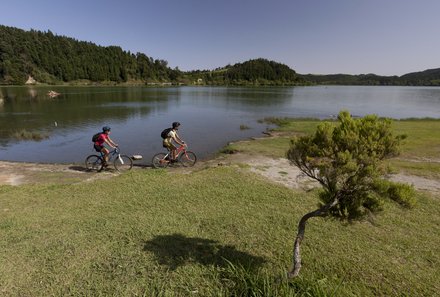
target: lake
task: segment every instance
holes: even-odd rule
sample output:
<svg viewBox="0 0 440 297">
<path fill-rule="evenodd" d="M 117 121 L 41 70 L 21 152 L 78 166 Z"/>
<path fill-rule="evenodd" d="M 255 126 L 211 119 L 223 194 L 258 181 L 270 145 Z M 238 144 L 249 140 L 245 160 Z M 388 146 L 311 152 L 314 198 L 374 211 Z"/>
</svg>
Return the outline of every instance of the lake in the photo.
<svg viewBox="0 0 440 297">
<path fill-rule="evenodd" d="M 145 159 L 137 163 L 149 164 L 154 153 L 163 150 L 160 132 L 176 120 L 182 124 L 179 134 L 189 144 L 189 148 L 203 158 L 209 156 L 231 141 L 262 135 L 269 125 L 257 121 L 266 117 L 304 117 L 325 118 L 334 117 L 342 109 L 348 110 L 355 116 L 371 114 L 399 119 L 405 118 L 440 117 L 440 88 L 430 87 L 358 86 L 269 87 L 250 88 L 234 87 L 176 87 L 162 88 L 140 87 L 40 87 L 0 87 L 0 160 L 58 163 L 82 163 L 86 156 L 93 153 L 91 137 L 105 125 L 112 127 L 111 138 L 119 144 L 122 152 L 129 155 L 141 154 Z M 14 138 L 14 133 L 21 130 L 45 134 L 50 137 L 40 141 L 25 141 Z M 54 99 L 47 96 L 49 89 L 62 94 Z M 240 129 L 241 124 L 250 128 Z"/>
</svg>

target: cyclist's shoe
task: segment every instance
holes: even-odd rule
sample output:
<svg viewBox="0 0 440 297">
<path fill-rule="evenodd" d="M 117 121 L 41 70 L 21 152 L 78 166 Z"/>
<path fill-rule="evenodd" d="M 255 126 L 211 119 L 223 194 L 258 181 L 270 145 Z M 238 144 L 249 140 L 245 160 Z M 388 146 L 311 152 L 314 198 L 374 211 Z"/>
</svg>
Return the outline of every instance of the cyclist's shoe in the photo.
<svg viewBox="0 0 440 297">
<path fill-rule="evenodd" d="M 103 166 L 102 164 L 103 168 L 107 168 L 108 167 L 108 163 L 107 162 L 103 162 Z"/>
<path fill-rule="evenodd" d="M 176 163 L 177 161 L 177 159 L 172 159 L 171 158 L 170 163 Z"/>
</svg>

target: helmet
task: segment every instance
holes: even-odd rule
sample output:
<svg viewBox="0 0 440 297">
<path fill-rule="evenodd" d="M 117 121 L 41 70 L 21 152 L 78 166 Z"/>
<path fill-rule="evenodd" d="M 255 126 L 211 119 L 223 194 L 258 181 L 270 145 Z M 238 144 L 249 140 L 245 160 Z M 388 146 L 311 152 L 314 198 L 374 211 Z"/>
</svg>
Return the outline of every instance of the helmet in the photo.
<svg viewBox="0 0 440 297">
<path fill-rule="evenodd" d="M 112 129 L 108 126 L 105 126 L 102 128 L 103 132 L 109 131 Z"/>
<path fill-rule="evenodd" d="M 172 125 L 173 128 L 179 127 L 180 125 L 180 123 L 178 122 L 173 122 Z"/>
</svg>

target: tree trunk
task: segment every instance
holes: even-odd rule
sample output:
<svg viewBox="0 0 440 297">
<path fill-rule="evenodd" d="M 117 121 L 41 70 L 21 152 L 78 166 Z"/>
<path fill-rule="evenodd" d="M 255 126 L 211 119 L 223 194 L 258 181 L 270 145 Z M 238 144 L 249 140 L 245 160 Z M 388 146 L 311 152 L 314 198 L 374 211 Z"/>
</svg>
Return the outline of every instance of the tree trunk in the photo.
<svg viewBox="0 0 440 297">
<path fill-rule="evenodd" d="M 294 243 L 293 254 L 293 262 L 291 267 L 288 273 L 288 278 L 293 278 L 298 276 L 301 268 L 301 263 L 300 244 L 304 238 L 306 223 L 309 218 L 320 216 L 325 216 L 330 208 L 336 205 L 340 201 L 336 198 L 335 200 L 331 202 L 312 212 L 308 213 L 302 217 L 298 225 L 298 232 Z"/>
</svg>

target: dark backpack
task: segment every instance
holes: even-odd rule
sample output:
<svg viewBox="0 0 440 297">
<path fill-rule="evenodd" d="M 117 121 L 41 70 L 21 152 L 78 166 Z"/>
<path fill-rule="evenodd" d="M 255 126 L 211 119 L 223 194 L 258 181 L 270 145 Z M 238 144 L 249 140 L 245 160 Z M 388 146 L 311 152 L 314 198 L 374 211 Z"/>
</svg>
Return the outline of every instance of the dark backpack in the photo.
<svg viewBox="0 0 440 297">
<path fill-rule="evenodd" d="M 161 133 L 161 136 L 164 140 L 165 139 L 167 138 L 169 133 L 172 129 L 173 128 L 168 128 L 164 129 Z"/>
<path fill-rule="evenodd" d="M 92 137 L 92 142 L 97 142 L 99 137 L 102 133 L 103 132 L 101 132 L 94 134 Z"/>
</svg>

